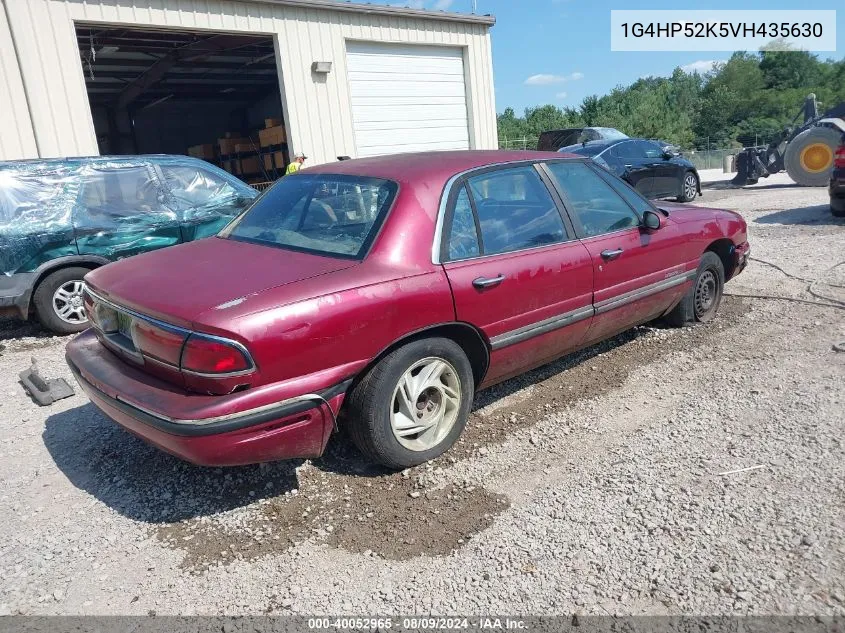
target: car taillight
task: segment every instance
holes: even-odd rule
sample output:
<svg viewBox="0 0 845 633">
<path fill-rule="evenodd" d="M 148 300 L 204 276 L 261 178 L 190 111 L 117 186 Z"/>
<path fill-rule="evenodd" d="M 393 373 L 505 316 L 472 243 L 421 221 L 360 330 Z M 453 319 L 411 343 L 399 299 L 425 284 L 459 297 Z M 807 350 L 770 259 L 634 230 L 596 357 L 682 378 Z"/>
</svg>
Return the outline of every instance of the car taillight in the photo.
<svg viewBox="0 0 845 633">
<path fill-rule="evenodd" d="M 149 322 L 139 319 L 135 319 L 132 324 L 131 337 L 136 350 L 146 356 L 169 364 L 178 367 L 185 338 L 184 334 L 178 331 L 172 331 L 155 325 Z"/>
<path fill-rule="evenodd" d="M 838 146 L 836 151 L 835 156 L 834 164 L 835 168 L 845 168 L 845 144 Z"/>
<path fill-rule="evenodd" d="M 95 306 L 94 301 L 92 297 L 87 291 L 83 290 L 83 304 L 86 315 L 89 321 L 93 324 L 97 325 L 95 310 Z"/>
<path fill-rule="evenodd" d="M 251 363 L 242 351 L 234 345 L 218 340 L 195 335 L 191 335 L 187 340 L 182 351 L 181 368 L 184 371 L 202 374 L 226 374 L 248 370 L 252 368 Z"/>
</svg>

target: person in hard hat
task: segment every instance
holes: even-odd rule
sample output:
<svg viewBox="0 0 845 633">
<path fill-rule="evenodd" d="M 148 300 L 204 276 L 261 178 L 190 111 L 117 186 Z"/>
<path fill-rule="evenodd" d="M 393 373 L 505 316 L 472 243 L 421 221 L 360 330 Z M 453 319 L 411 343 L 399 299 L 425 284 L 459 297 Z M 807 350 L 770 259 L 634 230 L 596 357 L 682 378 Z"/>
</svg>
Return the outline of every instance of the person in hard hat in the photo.
<svg viewBox="0 0 845 633">
<path fill-rule="evenodd" d="M 305 154 L 300 152 L 295 155 L 293 161 L 286 167 L 285 175 L 296 173 L 301 167 L 307 158 Z"/>
</svg>

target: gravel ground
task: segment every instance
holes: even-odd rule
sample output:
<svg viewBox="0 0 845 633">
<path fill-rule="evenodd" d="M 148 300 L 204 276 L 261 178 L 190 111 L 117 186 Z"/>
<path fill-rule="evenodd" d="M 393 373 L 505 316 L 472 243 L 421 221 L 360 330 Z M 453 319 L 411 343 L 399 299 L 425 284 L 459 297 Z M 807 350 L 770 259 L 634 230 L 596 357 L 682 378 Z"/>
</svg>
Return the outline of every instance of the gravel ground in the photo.
<svg viewBox="0 0 845 633">
<path fill-rule="evenodd" d="M 65 339 L 46 336 L 35 326 L 0 321 L 0 515 L 0 613 L 45 614 L 358 614 L 463 613 L 560 614 L 845 614 L 845 356 L 831 347 L 845 338 L 843 311 L 806 303 L 732 296 L 725 299 L 719 319 L 706 326 L 676 330 L 643 327 L 480 394 L 464 440 L 435 463 L 391 475 L 371 468 L 339 437 L 324 458 L 224 470 L 195 468 L 150 448 L 101 416 L 81 394 L 42 409 L 29 402 L 16 379 L 35 356 L 45 376 L 72 379 L 62 360 Z M 845 223 L 828 214 L 825 190 L 799 188 L 778 175 L 749 190 L 732 190 L 715 183 L 697 203 L 738 209 L 749 222 L 754 257 L 770 261 L 801 281 L 757 260 L 727 288 L 731 294 L 780 296 L 812 301 L 844 298 L 845 265 L 833 268 L 845 255 Z"/>
</svg>

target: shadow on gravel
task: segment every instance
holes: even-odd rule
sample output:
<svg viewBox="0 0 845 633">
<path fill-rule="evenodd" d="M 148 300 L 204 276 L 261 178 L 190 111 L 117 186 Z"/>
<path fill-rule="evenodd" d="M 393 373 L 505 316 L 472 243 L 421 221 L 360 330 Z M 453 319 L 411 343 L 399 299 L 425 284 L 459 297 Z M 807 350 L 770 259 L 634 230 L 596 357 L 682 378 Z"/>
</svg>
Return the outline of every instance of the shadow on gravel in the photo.
<svg viewBox="0 0 845 633">
<path fill-rule="evenodd" d="M 107 419 L 91 403 L 48 417 L 42 437 L 45 445 L 58 467 L 76 487 L 84 490 L 114 510 L 131 519 L 149 523 L 171 523 L 195 517 L 202 517 L 242 507 L 259 500 L 278 496 L 298 487 L 295 469 L 303 460 L 297 460 L 223 469 L 194 466 L 148 445 Z"/>
<path fill-rule="evenodd" d="M 452 450 L 425 466 L 398 474 L 368 464 L 343 433 L 332 438 L 324 456 L 297 470 L 303 459 L 227 469 L 195 467 L 148 445 L 105 418 L 91 403 L 47 418 L 43 441 L 58 467 L 72 483 L 125 517 L 149 524 L 158 541 L 184 552 L 183 567 L 194 569 L 277 553 L 308 538 L 335 547 L 402 560 L 421 555 L 448 555 L 486 528 L 509 503 L 506 498 L 465 482 L 429 490 L 419 475 L 478 453 L 481 447 L 500 443 L 519 430 L 579 400 L 597 397 L 623 384 L 631 370 L 657 360 L 668 351 L 690 350 L 709 343 L 721 328 L 731 327 L 750 308 L 746 302 L 726 297 L 718 320 L 711 324 L 667 333 L 653 327 L 639 327 L 481 392 L 475 400 L 466 431 Z"/>
<path fill-rule="evenodd" d="M 704 182 L 700 184 L 703 190 L 729 190 L 733 189 L 738 190 L 756 191 L 763 190 L 773 190 L 787 188 L 795 188 L 800 186 L 795 183 L 781 183 L 763 184 L 744 186 L 733 185 L 730 180 L 722 181 Z"/>
<path fill-rule="evenodd" d="M 0 341 L 29 337 L 51 340 L 57 336 L 47 331 L 36 321 L 23 321 L 18 319 L 0 318 Z"/>
<path fill-rule="evenodd" d="M 845 219 L 834 217 L 831 212 L 829 204 L 816 205 L 789 209 L 774 212 L 757 218 L 754 222 L 761 224 L 802 225 L 834 225 L 845 226 Z"/>
</svg>

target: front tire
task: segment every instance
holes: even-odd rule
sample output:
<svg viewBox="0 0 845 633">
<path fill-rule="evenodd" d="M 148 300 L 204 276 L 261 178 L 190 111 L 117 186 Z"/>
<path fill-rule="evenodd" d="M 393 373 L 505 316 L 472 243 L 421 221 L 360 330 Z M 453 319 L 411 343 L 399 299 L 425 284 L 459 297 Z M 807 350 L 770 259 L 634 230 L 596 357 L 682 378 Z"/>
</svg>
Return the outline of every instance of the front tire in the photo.
<svg viewBox="0 0 845 633">
<path fill-rule="evenodd" d="M 707 251 L 702 256 L 692 288 L 686 293 L 678 304 L 663 318 L 672 327 L 681 327 L 698 322 L 708 322 L 714 318 L 722 299 L 725 279 L 724 267 L 720 258 L 713 252 Z"/>
<path fill-rule="evenodd" d="M 33 298 L 36 315 L 43 326 L 55 334 L 66 335 L 83 331 L 90 325 L 83 308 L 82 298 L 83 278 L 91 269 L 80 267 L 70 267 L 58 270 L 50 274 L 41 281 L 35 291 Z"/>
<path fill-rule="evenodd" d="M 831 214 L 835 217 L 845 217 L 845 198 L 831 198 L 830 203 L 830 208 Z"/>
<path fill-rule="evenodd" d="M 681 195 L 677 196 L 677 201 L 684 203 L 693 201 L 698 193 L 699 183 L 697 175 L 691 171 L 687 171 L 684 176 L 682 183 Z"/>
<path fill-rule="evenodd" d="M 416 340 L 392 351 L 371 368 L 353 389 L 347 401 L 350 436 L 354 443 L 368 459 L 394 469 L 402 469 L 434 459 L 450 448 L 460 436 L 467 422 L 475 388 L 471 364 L 461 347 L 452 340 L 438 337 Z"/>
<path fill-rule="evenodd" d="M 841 137 L 841 131 L 828 127 L 815 127 L 806 130 L 797 135 L 787 146 L 784 155 L 784 166 L 790 178 L 798 184 L 804 186 L 822 187 L 828 184 L 836 150 L 839 145 Z"/>
</svg>

